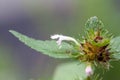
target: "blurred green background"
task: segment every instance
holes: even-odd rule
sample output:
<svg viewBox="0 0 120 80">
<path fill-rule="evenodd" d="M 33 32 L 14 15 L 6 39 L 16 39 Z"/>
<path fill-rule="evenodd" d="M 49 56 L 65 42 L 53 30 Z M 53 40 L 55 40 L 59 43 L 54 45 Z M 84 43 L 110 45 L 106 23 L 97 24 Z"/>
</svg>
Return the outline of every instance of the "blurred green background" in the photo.
<svg viewBox="0 0 120 80">
<path fill-rule="evenodd" d="M 12 29 L 34 38 L 44 40 L 49 39 L 50 35 L 57 34 L 62 34 L 70 36 L 77 38 L 82 38 L 79 36 L 83 35 L 84 31 L 84 25 L 87 19 L 93 16 L 96 16 L 103 21 L 104 24 L 107 29 L 116 36 L 120 35 L 119 31 L 120 19 L 120 1 L 118 0 L 0 0 L 0 80 L 51 80 L 54 75 L 55 70 L 59 64 L 60 64 L 65 62 L 69 60 L 54 59 L 45 55 L 39 53 L 29 48 L 19 41 L 12 35 L 7 31 L 11 29 Z M 113 67 L 104 75 L 104 80 L 111 80 L 115 79 L 116 80 L 120 80 L 120 63 L 118 62 L 113 62 L 115 63 L 111 63 Z"/>
</svg>

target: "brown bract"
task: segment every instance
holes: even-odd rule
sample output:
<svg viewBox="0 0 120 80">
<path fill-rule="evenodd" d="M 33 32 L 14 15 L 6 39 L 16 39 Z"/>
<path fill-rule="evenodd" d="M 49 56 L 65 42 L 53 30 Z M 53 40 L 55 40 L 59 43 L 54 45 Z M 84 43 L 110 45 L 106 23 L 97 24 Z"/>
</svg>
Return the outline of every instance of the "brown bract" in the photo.
<svg viewBox="0 0 120 80">
<path fill-rule="evenodd" d="M 99 63 L 99 62 L 103 62 L 104 63 L 109 61 L 110 59 L 110 54 L 109 50 L 110 50 L 108 47 L 109 44 L 107 44 L 103 46 L 99 46 L 95 45 L 90 42 L 86 40 L 85 41 L 84 43 L 81 43 L 81 47 L 80 47 L 84 54 L 85 55 L 81 58 L 79 59 L 86 61 L 91 62 L 95 61 Z M 97 43 L 102 41 L 103 39 L 104 38 L 100 36 L 100 34 L 96 36 L 93 40 L 93 41 Z"/>
</svg>

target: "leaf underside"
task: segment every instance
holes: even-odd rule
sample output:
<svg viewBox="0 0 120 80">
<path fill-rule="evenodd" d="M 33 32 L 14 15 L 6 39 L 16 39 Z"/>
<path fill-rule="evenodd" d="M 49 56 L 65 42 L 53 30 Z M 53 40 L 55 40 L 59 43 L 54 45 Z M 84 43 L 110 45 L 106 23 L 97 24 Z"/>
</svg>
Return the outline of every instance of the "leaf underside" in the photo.
<svg viewBox="0 0 120 80">
<path fill-rule="evenodd" d="M 56 69 L 54 73 L 53 80 L 85 80 L 86 76 L 87 77 L 85 73 L 86 64 L 84 63 L 79 64 L 81 63 L 79 62 L 69 62 L 71 63 L 66 63 L 59 65 Z"/>
</svg>

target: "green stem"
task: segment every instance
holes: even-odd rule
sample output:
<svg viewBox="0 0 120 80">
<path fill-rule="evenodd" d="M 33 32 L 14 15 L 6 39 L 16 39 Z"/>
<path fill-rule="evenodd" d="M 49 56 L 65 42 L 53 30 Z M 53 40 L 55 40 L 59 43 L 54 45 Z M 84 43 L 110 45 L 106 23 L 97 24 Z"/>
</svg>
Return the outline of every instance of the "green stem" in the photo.
<svg viewBox="0 0 120 80">
<path fill-rule="evenodd" d="M 91 80 L 91 77 L 88 76 L 86 80 Z"/>
</svg>

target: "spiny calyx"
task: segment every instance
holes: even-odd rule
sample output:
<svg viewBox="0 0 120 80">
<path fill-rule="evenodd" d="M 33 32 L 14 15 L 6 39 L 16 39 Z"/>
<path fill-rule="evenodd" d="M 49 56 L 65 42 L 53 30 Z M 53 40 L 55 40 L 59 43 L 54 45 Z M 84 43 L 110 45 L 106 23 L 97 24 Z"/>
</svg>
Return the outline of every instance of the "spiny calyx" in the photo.
<svg viewBox="0 0 120 80">
<path fill-rule="evenodd" d="M 82 43 L 81 42 L 81 47 L 80 48 L 84 54 L 80 59 L 84 61 L 93 62 L 95 61 L 99 63 L 107 63 L 110 59 L 110 52 L 111 54 L 109 46 L 110 38 L 108 37 L 101 36 L 103 35 L 101 31 L 103 29 L 97 29 L 97 30 L 93 32 L 94 33 L 87 35 L 90 37 L 83 40 L 85 41 Z"/>
</svg>

